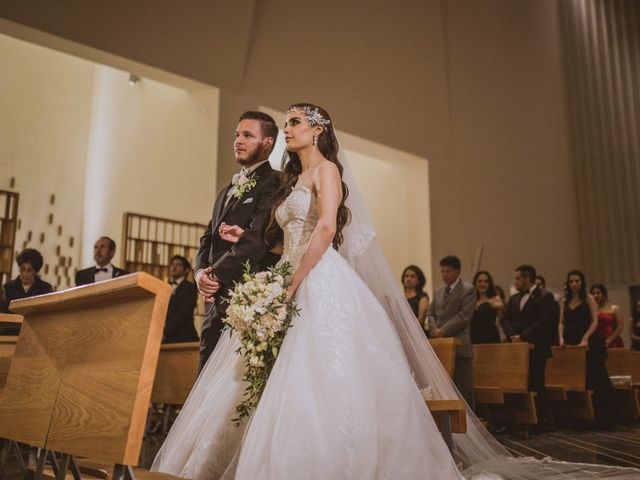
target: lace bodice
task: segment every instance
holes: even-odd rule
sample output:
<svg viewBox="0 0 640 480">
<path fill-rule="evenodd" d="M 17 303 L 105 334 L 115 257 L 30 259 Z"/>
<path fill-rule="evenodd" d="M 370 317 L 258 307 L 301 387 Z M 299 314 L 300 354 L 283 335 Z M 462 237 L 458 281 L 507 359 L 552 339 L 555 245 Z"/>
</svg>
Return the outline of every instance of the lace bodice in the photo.
<svg viewBox="0 0 640 480">
<path fill-rule="evenodd" d="M 315 228 L 318 220 L 317 205 L 315 193 L 305 186 L 298 186 L 293 188 L 290 194 L 276 209 L 275 216 L 277 222 L 284 232 L 284 237 L 283 254 L 279 263 L 289 262 L 292 266 L 294 272 L 297 267 L 308 245 L 311 235 Z"/>
</svg>

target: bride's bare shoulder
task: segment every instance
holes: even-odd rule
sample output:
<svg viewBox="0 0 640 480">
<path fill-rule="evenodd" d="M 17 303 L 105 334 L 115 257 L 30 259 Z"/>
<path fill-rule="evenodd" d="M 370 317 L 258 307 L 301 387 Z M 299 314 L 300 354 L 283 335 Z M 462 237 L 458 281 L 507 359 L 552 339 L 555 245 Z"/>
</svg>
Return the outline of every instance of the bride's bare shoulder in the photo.
<svg viewBox="0 0 640 480">
<path fill-rule="evenodd" d="M 317 181 L 321 182 L 324 181 L 334 181 L 340 178 L 340 173 L 338 168 L 336 164 L 328 160 L 325 160 L 318 164 L 313 175 L 314 183 Z"/>
</svg>

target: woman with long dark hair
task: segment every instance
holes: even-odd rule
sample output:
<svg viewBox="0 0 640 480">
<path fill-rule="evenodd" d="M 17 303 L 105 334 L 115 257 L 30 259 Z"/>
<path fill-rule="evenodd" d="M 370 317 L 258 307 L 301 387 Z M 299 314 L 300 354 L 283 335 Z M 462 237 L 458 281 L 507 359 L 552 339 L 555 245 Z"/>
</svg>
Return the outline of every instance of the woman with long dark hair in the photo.
<svg viewBox="0 0 640 480">
<path fill-rule="evenodd" d="M 288 262 L 292 267 L 293 275 L 288 294 L 296 297 L 299 313 L 287 334 L 256 410 L 248 423 L 238 427 L 232 425 L 233 408 L 243 396 L 246 386 L 236 380 L 224 386 L 217 373 L 229 360 L 219 363 L 225 344 L 218 344 L 159 454 L 152 468 L 196 479 L 207 479 L 223 477 L 244 479 L 361 478 L 421 478 L 427 472 L 435 478 L 457 480 L 460 475 L 415 382 L 400 340 L 382 305 L 337 250 L 343 240 L 342 231 L 351 216 L 344 203 L 349 191 L 342 179 L 342 166 L 338 158 L 338 144 L 330 117 L 323 108 L 300 102 L 289 107 L 284 132 L 290 159 L 284 169 L 281 188 L 276 193 L 267 238 L 268 244 L 283 243 L 281 263 Z M 224 226 L 219 233 L 226 241 L 236 242 L 243 231 L 235 226 Z M 212 425 L 202 405 L 205 401 L 218 418 Z M 215 398 L 210 385 L 220 385 L 222 392 Z M 220 342 L 233 343 L 234 338 L 224 334 Z M 411 451 L 419 451 L 421 455 L 406 455 Z"/>
<path fill-rule="evenodd" d="M 503 330 L 501 322 L 504 305 L 497 292 L 491 274 L 486 271 L 479 271 L 474 276 L 473 283 L 476 289 L 477 296 L 474 313 L 471 322 L 470 328 L 471 340 L 473 344 L 498 343 L 502 341 L 506 341 L 506 335 Z"/>
<path fill-rule="evenodd" d="M 242 380 L 243 364 L 236 332 L 221 337 L 151 468 L 193 479 L 344 479 L 463 479 L 457 465 L 464 470 L 464 478 L 483 479 L 540 480 L 563 478 L 584 478 L 583 472 L 611 472 L 613 467 L 561 463 L 550 460 L 516 459 L 490 435 L 467 406 L 466 431 L 451 438 L 456 454 L 455 461 L 438 431 L 419 389 L 427 387 L 434 399 L 460 399 L 460 395 L 425 338 L 418 338 L 419 327 L 375 239 L 375 231 L 350 172 L 344 172 L 353 193 L 348 207 L 358 215 L 344 230 L 350 215 L 344 202 L 347 192 L 342 174 L 332 122 L 326 110 L 311 104 L 295 104 L 288 110 L 284 132 L 292 165 L 286 173 L 272 217 L 269 244 L 283 241 L 282 261 L 293 265 L 293 282 L 288 293 L 296 296 L 299 313 L 288 331 L 259 402 L 249 421 L 237 427 L 230 421 L 248 386 Z M 226 241 L 235 242 L 244 231 L 229 225 L 219 231 Z M 623 468 L 621 478 L 632 478 L 638 471 Z"/>
<path fill-rule="evenodd" d="M 415 265 L 408 265 L 403 271 L 401 278 L 405 296 L 420 325 L 424 330 L 427 311 L 429 304 L 429 296 L 424 290 L 426 283 L 426 277 L 423 271 Z"/>
<path fill-rule="evenodd" d="M 594 284 L 589 291 L 596 301 L 598 308 L 598 322 L 597 333 L 605 339 L 605 346 L 608 348 L 623 348 L 624 344 L 621 335 L 624 325 L 624 319 L 621 310 L 619 306 L 610 302 L 608 298 L 608 291 L 605 285 L 601 284 Z"/>
<path fill-rule="evenodd" d="M 608 429 L 615 427 L 613 405 L 615 392 L 607 371 L 605 362 L 607 357 L 604 337 L 597 331 L 598 323 L 597 312 L 598 308 L 594 297 L 586 291 L 586 282 L 584 274 L 580 271 L 576 270 L 568 272 L 565 285 L 566 295 L 560 303 L 559 332 L 560 347 L 577 346 L 587 347 L 586 360 L 586 380 L 587 388 L 593 391 L 593 403 L 596 427 Z"/>
<path fill-rule="evenodd" d="M 633 309 L 632 316 L 632 320 L 630 324 L 630 335 L 632 342 L 632 349 L 640 352 L 640 299 L 635 304 Z"/>
</svg>

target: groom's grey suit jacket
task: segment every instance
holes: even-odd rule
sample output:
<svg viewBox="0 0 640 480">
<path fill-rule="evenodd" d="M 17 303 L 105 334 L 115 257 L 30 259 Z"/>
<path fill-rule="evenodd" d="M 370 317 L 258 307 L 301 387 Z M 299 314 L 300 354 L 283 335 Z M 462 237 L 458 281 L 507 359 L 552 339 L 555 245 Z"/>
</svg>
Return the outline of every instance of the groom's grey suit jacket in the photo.
<svg viewBox="0 0 640 480">
<path fill-rule="evenodd" d="M 446 286 L 437 289 L 427 311 L 428 328 L 431 335 L 435 329 L 442 329 L 446 337 L 454 337 L 462 340 L 462 345 L 458 345 L 456 349 L 456 357 L 473 358 L 473 349 L 470 336 L 470 323 L 474 313 L 476 295 L 476 291 L 474 286 L 465 282 L 460 279 L 448 296 L 445 301 L 445 292 Z"/>
</svg>

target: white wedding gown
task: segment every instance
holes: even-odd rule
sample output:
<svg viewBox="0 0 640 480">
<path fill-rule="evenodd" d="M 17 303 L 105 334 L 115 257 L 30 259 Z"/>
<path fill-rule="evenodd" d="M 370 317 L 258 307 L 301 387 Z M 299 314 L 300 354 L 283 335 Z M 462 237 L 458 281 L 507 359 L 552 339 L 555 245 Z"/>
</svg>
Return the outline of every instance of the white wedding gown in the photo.
<svg viewBox="0 0 640 480">
<path fill-rule="evenodd" d="M 219 478 L 287 480 L 338 479 L 458 479 L 462 478 L 424 402 L 410 371 L 401 343 L 385 311 L 365 284 L 338 252 L 330 247 L 299 287 L 297 301 L 300 311 L 286 337 L 259 404 L 249 422 L 238 428 L 230 421 L 246 387 L 241 380 L 243 360 L 235 351 L 239 343 L 235 336 L 223 335 L 156 458 L 151 469 L 193 479 L 215 479 Z M 281 262 L 288 261 L 296 268 L 306 248 L 317 221 L 316 195 L 305 187 L 296 187 L 276 211 L 276 218 L 284 233 L 284 252 Z"/>
</svg>

